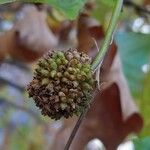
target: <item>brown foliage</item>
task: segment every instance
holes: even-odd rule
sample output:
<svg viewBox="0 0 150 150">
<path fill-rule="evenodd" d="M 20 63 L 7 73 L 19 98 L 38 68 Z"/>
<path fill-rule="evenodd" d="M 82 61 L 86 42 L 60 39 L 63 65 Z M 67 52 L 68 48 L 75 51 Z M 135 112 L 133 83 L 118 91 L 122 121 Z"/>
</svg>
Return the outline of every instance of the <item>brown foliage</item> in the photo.
<svg viewBox="0 0 150 150">
<path fill-rule="evenodd" d="M 148 0 L 144 0 L 144 5 L 150 5 L 150 1 Z"/>
<path fill-rule="evenodd" d="M 4 33 L 0 36 L 0 59 L 3 59 L 7 55 L 11 56 L 11 57 L 22 61 L 29 62 L 35 61 L 37 59 L 47 51 L 54 47 L 57 43 L 57 40 L 54 34 L 50 31 L 46 22 L 46 12 L 43 10 L 41 11 L 37 9 L 34 5 L 27 5 L 22 8 L 21 12 L 22 18 L 18 18 L 20 19 L 15 23 L 13 28 L 10 30 Z"/>
<path fill-rule="evenodd" d="M 78 41 L 78 45 L 77 49 L 80 51 L 86 52 L 86 53 L 90 50 L 92 51 L 95 47 L 94 40 L 92 38 L 96 39 L 98 41 L 102 39 L 104 35 L 103 31 L 102 26 L 99 25 L 98 21 L 90 17 L 86 14 L 82 14 L 79 16 L 78 23 L 78 28 L 77 35 Z"/>
</svg>

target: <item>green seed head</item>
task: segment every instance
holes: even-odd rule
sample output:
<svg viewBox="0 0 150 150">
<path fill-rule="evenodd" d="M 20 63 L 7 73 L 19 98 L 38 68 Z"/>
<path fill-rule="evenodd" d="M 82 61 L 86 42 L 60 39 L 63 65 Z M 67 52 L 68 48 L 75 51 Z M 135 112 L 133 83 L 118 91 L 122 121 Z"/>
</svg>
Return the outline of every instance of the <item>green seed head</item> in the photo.
<svg viewBox="0 0 150 150">
<path fill-rule="evenodd" d="M 76 78 L 74 75 L 70 75 L 69 78 L 72 82 L 73 81 L 77 79 Z"/>
<path fill-rule="evenodd" d="M 47 77 L 49 76 L 49 71 L 44 69 L 40 69 L 42 70 L 40 71 L 42 75 L 42 76 Z"/>
<path fill-rule="evenodd" d="M 74 66 L 78 65 L 78 60 L 77 59 L 73 59 L 70 61 L 70 65 L 74 67 Z"/>
<path fill-rule="evenodd" d="M 55 70 L 51 71 L 50 74 L 51 78 L 54 78 L 57 73 Z"/>
<path fill-rule="evenodd" d="M 57 63 L 53 61 L 53 62 L 50 63 L 50 67 L 52 70 L 56 70 L 57 68 Z"/>
<path fill-rule="evenodd" d="M 77 52 L 77 50 L 71 49 L 65 52 L 59 51 L 52 51 L 39 60 L 37 67 L 35 70 L 34 78 L 28 86 L 29 97 L 32 97 L 36 104 L 36 106 L 40 108 L 43 115 L 46 115 L 53 119 L 57 120 L 63 117 L 67 118 L 72 116 L 81 114 L 90 104 L 90 102 L 93 92 L 95 85 L 95 81 L 92 74 L 90 63 L 90 58 L 86 54 Z"/>
<path fill-rule="evenodd" d="M 63 76 L 61 72 L 57 72 L 57 77 L 59 78 Z"/>
<path fill-rule="evenodd" d="M 64 57 L 64 59 L 62 59 L 62 62 L 65 66 L 68 62 L 68 59 L 67 61 Z"/>
<path fill-rule="evenodd" d="M 48 85 L 50 81 L 49 80 L 48 78 L 44 78 L 43 80 L 42 78 L 42 83 L 40 84 L 44 85 Z"/>
<path fill-rule="evenodd" d="M 72 74 L 76 73 L 76 69 L 72 67 L 70 67 L 66 70 L 68 70 L 68 72 Z"/>
<path fill-rule="evenodd" d="M 58 50 L 57 55 L 59 58 L 65 58 L 64 53 L 59 51 Z"/>
<path fill-rule="evenodd" d="M 68 78 L 70 75 L 68 71 L 65 71 L 64 73 L 64 77 Z"/>
<path fill-rule="evenodd" d="M 62 59 L 58 58 L 54 61 L 58 64 L 56 65 L 60 65 L 62 61 L 60 60 Z"/>
<path fill-rule="evenodd" d="M 91 85 L 85 82 L 85 83 L 82 84 L 82 85 L 85 90 L 92 90 L 92 89 Z"/>
<path fill-rule="evenodd" d="M 65 83 L 69 82 L 68 81 L 68 79 L 64 77 L 63 77 L 61 81 Z"/>
</svg>

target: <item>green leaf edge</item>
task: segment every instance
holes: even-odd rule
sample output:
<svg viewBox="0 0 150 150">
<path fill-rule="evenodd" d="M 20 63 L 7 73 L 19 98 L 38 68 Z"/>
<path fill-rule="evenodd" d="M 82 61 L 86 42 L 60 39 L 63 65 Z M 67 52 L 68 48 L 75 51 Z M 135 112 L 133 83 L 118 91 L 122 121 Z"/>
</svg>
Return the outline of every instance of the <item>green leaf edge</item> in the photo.
<svg viewBox="0 0 150 150">
<path fill-rule="evenodd" d="M 37 3 L 46 3 L 51 5 L 56 9 L 59 11 L 65 16 L 69 19 L 72 20 L 76 19 L 76 18 L 83 7 L 87 0 L 81 0 L 75 1 L 75 0 L 67 4 L 71 4 L 67 6 L 69 7 L 65 7 L 65 4 L 67 3 L 62 4 L 64 3 L 59 3 L 62 1 L 56 0 L 1 0 L 0 3 L 0 5 L 8 3 L 17 2 L 22 2 Z"/>
</svg>

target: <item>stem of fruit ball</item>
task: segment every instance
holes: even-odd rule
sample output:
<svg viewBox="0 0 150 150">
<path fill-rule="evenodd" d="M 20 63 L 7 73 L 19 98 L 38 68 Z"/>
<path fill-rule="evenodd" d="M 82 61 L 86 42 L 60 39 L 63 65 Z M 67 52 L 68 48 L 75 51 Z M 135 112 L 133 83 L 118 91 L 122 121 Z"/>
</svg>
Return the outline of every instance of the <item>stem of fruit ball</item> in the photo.
<svg viewBox="0 0 150 150">
<path fill-rule="evenodd" d="M 101 48 L 95 58 L 93 62 L 92 63 L 92 70 L 96 70 L 99 66 L 103 59 L 110 45 L 111 41 L 113 41 L 114 32 L 116 28 L 120 14 L 120 13 L 122 9 L 123 4 L 123 0 L 118 0 L 115 8 L 114 11 L 113 15 L 110 22 L 109 26 L 107 30 L 106 35 Z"/>
<path fill-rule="evenodd" d="M 113 41 L 113 35 L 119 19 L 120 13 L 122 9 L 123 4 L 123 0 L 117 0 L 112 16 L 108 29 L 106 33 L 106 35 L 102 46 L 95 58 L 92 64 L 92 70 L 94 71 L 98 68 L 102 61 L 108 49 L 111 42 L 112 39 Z M 88 110 L 88 107 L 80 116 L 70 136 L 64 149 L 65 150 L 69 150 L 71 144 L 81 124 Z"/>
</svg>

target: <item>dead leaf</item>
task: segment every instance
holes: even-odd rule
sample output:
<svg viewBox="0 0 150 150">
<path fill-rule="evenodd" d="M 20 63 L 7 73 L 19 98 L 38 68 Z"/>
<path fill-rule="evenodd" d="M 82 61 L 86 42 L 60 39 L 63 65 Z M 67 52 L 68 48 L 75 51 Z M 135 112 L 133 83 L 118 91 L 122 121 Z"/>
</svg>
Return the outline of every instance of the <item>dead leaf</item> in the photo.
<svg viewBox="0 0 150 150">
<path fill-rule="evenodd" d="M 144 5 L 150 5 L 150 1 L 148 0 L 144 0 Z"/>
<path fill-rule="evenodd" d="M 96 19 L 92 18 L 86 14 L 83 14 L 83 13 L 79 16 L 78 23 L 78 29 L 77 33 L 78 45 L 78 51 L 81 51 L 87 53 L 90 49 L 93 53 L 93 50 L 91 49 L 95 49 L 94 51 L 96 52 L 97 50 L 95 48 L 95 44 L 92 38 L 93 38 L 99 43 L 101 42 L 99 41 L 103 38 L 104 34 L 102 27 Z"/>
<path fill-rule="evenodd" d="M 74 150 L 75 148 L 80 150 L 84 148 L 87 143 L 94 138 L 97 138 L 101 140 L 104 144 L 107 150 L 115 150 L 120 143 L 126 138 L 128 134 L 133 133 L 138 133 L 141 129 L 143 125 L 143 121 L 141 117 L 138 112 L 138 110 L 129 92 L 129 89 L 126 82 L 122 72 L 121 67 L 119 64 L 119 59 L 118 55 L 116 55 L 113 62 L 111 69 L 106 78 L 102 77 L 102 80 L 106 82 L 108 85 L 104 88 L 102 92 L 97 92 L 91 107 L 84 121 L 81 126 L 77 135 L 75 138 L 71 149 Z"/>
<path fill-rule="evenodd" d="M 76 47 L 77 43 L 76 38 L 76 23 L 77 22 L 73 21 L 66 20 L 62 22 L 61 25 L 59 35 L 59 40 L 58 44 L 57 49 L 66 50 L 70 48 L 71 47 Z"/>
<path fill-rule="evenodd" d="M 55 35 L 51 32 L 46 22 L 46 12 L 43 10 L 39 10 L 33 5 L 26 5 L 22 8 L 21 12 L 20 16 L 21 16 L 18 20 L 14 25 L 14 27 L 10 30 L 4 33 L 0 36 L 0 54 L 4 56 L 9 55 L 13 58 L 19 60 L 27 62 L 31 62 L 34 61 L 43 55 L 43 54 L 57 45 L 57 39 Z"/>
<path fill-rule="evenodd" d="M 57 39 L 56 37 L 49 28 L 46 21 L 47 14 L 45 10 L 41 10 L 37 9 L 37 7 L 33 5 L 26 5 L 21 9 L 22 17 L 19 18 L 19 19 L 15 25 L 14 27 L 16 34 L 17 32 L 19 42 L 20 44 L 21 45 L 31 49 L 31 47 L 33 51 L 39 51 L 39 50 L 43 51 L 48 50 L 57 45 Z"/>
<path fill-rule="evenodd" d="M 143 121 L 134 102 L 132 98 L 126 81 L 122 72 L 119 56 L 116 52 L 116 46 L 113 44 L 105 57 L 103 65 L 101 69 L 101 81 L 106 83 L 101 92 L 96 91 L 93 102 L 89 111 L 80 127 L 80 128 L 71 146 L 70 150 L 82 150 L 91 139 L 97 138 L 101 140 L 104 144 L 107 150 L 115 150 L 120 143 L 131 133 L 138 133 L 141 129 L 143 125 Z M 57 139 L 54 143 L 58 147 L 53 146 L 53 150 L 59 150 L 59 142 L 60 137 L 66 139 L 66 135 L 68 138 L 75 122 L 71 122 L 65 127 L 64 125 L 62 130 L 61 128 L 61 133 L 59 132 Z M 61 150 L 65 145 L 67 140 L 63 140 L 65 141 L 61 143 Z"/>
</svg>

